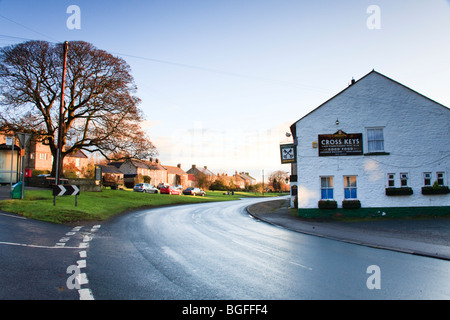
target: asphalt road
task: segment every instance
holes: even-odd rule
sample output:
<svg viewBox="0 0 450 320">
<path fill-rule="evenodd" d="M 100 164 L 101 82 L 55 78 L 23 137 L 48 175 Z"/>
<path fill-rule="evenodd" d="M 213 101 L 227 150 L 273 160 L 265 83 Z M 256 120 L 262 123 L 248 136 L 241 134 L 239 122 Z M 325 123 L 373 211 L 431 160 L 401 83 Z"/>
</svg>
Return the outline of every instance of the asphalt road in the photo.
<svg viewBox="0 0 450 320">
<path fill-rule="evenodd" d="M 449 261 L 366 247 L 299 233 L 265 223 L 249 216 L 245 208 L 262 199 L 247 199 L 239 201 L 168 207 L 129 213 L 99 225 L 62 226 L 32 220 L 0 212 L 0 299 L 39 299 L 62 300 L 94 299 L 197 300 L 286 300 L 309 299 L 450 299 L 450 274 Z"/>
<path fill-rule="evenodd" d="M 228 300 L 242 300 L 345 299 L 450 299 L 450 270 L 448 261 L 371 248 L 303 234 L 276 227 L 254 219 L 247 214 L 245 208 L 261 199 L 247 199 L 239 201 L 171 207 L 136 212 L 122 216 L 102 225 L 90 244 L 86 270 L 90 289 L 95 299 L 101 299 Z"/>
<path fill-rule="evenodd" d="M 79 226 L 71 227 L 47 223 L 24 218 L 16 215 L 0 212 L 0 300 L 68 300 L 91 299 L 92 295 L 85 283 L 84 265 L 87 257 L 89 243 L 98 229 L 93 226 Z"/>
</svg>

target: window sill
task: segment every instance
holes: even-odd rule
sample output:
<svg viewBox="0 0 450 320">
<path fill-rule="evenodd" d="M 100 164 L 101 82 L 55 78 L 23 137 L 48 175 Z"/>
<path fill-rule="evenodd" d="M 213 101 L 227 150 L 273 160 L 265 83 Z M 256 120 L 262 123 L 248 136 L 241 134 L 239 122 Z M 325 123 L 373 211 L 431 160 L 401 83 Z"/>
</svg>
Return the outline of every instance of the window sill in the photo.
<svg viewBox="0 0 450 320">
<path fill-rule="evenodd" d="M 385 194 L 388 196 L 403 196 L 412 195 L 413 193 L 413 191 L 411 187 L 402 187 L 398 188 L 390 187 L 385 189 Z"/>
<path fill-rule="evenodd" d="M 390 153 L 388 152 L 369 152 L 367 153 L 362 154 L 365 156 L 375 156 L 390 155 Z"/>
<path fill-rule="evenodd" d="M 450 192 L 450 190 L 448 186 L 441 186 L 437 187 L 425 186 L 427 187 L 422 187 L 422 194 L 425 195 L 436 195 L 449 194 Z"/>
</svg>

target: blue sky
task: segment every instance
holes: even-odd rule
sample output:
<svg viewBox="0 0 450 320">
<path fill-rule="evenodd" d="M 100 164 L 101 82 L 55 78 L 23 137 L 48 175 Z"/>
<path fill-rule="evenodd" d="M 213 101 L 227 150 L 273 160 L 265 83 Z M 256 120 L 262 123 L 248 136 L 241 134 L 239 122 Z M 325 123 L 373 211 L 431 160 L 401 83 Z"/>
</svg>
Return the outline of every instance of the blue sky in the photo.
<svg viewBox="0 0 450 320">
<path fill-rule="evenodd" d="M 263 169 L 266 174 L 278 169 L 289 171 L 289 165 L 280 165 L 279 144 L 288 141 L 284 134 L 295 121 L 346 87 L 352 78 L 358 79 L 374 69 L 445 105 L 450 107 L 450 0 L 369 0 L 330 1 L 270 0 L 160 0 L 156 1 L 0 0 L 0 46 L 21 42 L 25 39 L 37 39 L 49 41 L 82 40 L 123 58 L 130 64 L 146 118 L 145 127 L 158 150 L 163 164 L 174 165 L 180 162 L 186 171 L 193 165 L 207 166 L 216 172 L 248 171 L 259 180 Z M 69 30 L 65 24 L 70 15 L 66 13 L 68 5 L 78 5 L 81 10 L 79 30 Z M 369 29 L 366 22 L 372 15 L 366 11 L 370 5 L 377 5 L 380 10 L 380 29 Z"/>
</svg>

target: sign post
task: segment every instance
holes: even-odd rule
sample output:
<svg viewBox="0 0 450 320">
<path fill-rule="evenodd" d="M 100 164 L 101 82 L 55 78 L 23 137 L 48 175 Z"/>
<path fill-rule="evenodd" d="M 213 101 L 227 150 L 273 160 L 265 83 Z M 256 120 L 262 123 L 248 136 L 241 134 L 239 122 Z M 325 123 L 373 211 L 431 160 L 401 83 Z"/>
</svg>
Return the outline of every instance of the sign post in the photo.
<svg viewBox="0 0 450 320">
<path fill-rule="evenodd" d="M 80 193 L 80 187 L 76 185 L 55 185 L 53 187 L 54 207 L 56 204 L 56 197 L 59 196 L 75 196 L 75 206 L 77 206 L 77 197 Z"/>
<path fill-rule="evenodd" d="M 18 137 L 21 149 L 21 154 L 20 154 L 22 158 L 21 160 L 22 164 L 22 171 L 21 176 L 22 182 L 21 199 L 25 198 L 24 197 L 25 171 L 25 149 L 28 142 L 30 140 L 31 134 L 27 133 L 18 133 L 17 135 Z"/>
</svg>

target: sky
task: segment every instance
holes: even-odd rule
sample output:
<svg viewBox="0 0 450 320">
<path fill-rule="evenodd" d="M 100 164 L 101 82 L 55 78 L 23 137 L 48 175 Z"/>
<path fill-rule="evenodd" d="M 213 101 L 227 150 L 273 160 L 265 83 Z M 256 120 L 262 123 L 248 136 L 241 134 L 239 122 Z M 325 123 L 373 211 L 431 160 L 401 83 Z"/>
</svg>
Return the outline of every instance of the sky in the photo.
<svg viewBox="0 0 450 320">
<path fill-rule="evenodd" d="M 83 40 L 124 59 L 130 65 L 145 118 L 143 126 L 157 148 L 162 165 L 181 165 L 186 172 L 193 164 L 207 167 L 216 173 L 248 172 L 258 180 L 276 170 L 290 172 L 290 165 L 281 165 L 279 144 L 293 141 L 285 135 L 293 123 L 321 104 L 347 87 L 352 78 L 358 80 L 373 69 L 446 106 L 450 106 L 450 0 L 348 0 L 344 1 L 260 0 L 142 0 L 115 1 L 96 0 L 0 0 L 0 47 L 32 39 L 53 42 Z M 69 10 L 71 5 L 79 7 L 79 13 Z"/>
</svg>

